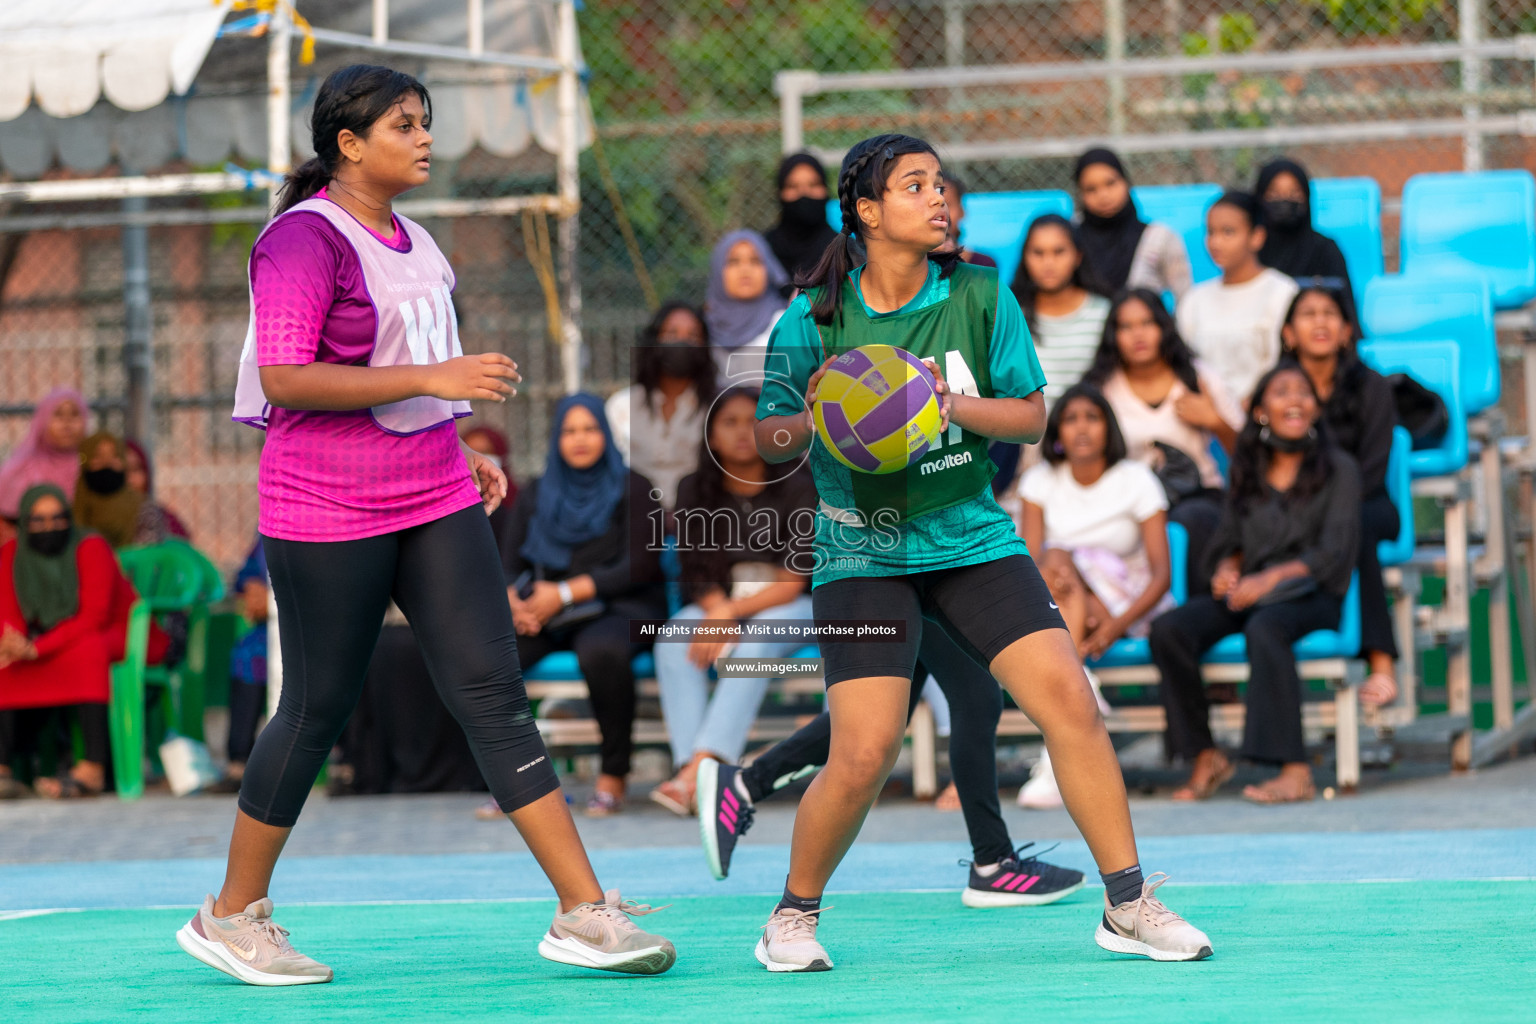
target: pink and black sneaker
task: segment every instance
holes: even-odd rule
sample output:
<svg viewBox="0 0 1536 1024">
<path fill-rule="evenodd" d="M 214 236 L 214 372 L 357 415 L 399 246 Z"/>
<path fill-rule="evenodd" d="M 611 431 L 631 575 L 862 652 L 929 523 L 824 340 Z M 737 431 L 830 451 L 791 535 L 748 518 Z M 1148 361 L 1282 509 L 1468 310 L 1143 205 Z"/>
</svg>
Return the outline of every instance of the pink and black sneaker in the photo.
<svg viewBox="0 0 1536 1024">
<path fill-rule="evenodd" d="M 1084 887 L 1084 876 L 1082 872 L 1056 866 L 1039 860 L 1037 855 L 1021 857 L 1022 852 L 1035 844 L 1027 842 L 1012 855 L 1001 860 L 994 871 L 986 875 L 979 873 L 975 864 L 964 860 L 959 863 L 970 865 L 969 882 L 962 894 L 963 905 L 975 908 L 987 908 L 1046 905 L 1057 901 Z"/>
<path fill-rule="evenodd" d="M 713 877 L 717 880 L 724 880 L 728 875 L 731 858 L 737 841 L 751 827 L 754 811 L 750 798 L 744 795 L 744 788 L 736 785 L 741 768 L 705 758 L 699 765 L 696 780 L 696 803 L 698 810 L 702 845 Z"/>
</svg>

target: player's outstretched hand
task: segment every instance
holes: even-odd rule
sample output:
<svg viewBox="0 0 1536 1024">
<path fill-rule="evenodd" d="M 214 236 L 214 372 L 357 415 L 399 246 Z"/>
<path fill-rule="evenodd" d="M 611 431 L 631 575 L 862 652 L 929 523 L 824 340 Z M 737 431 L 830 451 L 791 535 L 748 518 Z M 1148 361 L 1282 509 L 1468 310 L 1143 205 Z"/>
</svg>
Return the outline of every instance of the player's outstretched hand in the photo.
<svg viewBox="0 0 1536 1024">
<path fill-rule="evenodd" d="M 522 379 L 513 360 L 502 353 L 485 353 L 477 355 L 461 356 L 436 365 L 430 369 L 428 395 L 447 401 L 489 400 L 503 402 L 509 397 L 516 394 L 515 384 Z"/>
<path fill-rule="evenodd" d="M 948 429 L 951 406 L 951 393 L 943 374 L 936 362 L 930 359 L 924 359 L 923 362 L 933 375 L 936 383 L 936 393 L 939 399 L 940 414 L 941 418 L 940 427 L 941 432 Z"/>
</svg>

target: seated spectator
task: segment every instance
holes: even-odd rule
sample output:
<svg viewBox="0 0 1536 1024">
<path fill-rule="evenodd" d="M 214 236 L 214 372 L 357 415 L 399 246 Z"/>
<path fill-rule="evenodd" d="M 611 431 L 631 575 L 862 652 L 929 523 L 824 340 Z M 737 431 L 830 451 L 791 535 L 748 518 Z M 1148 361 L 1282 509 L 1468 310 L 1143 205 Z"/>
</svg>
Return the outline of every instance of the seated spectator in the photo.
<svg viewBox="0 0 1536 1024">
<path fill-rule="evenodd" d="M 104 540 L 75 526 L 63 490 L 52 484 L 38 484 L 24 492 L 18 508 L 21 534 L 0 547 L 0 713 L 14 715 L 0 733 L 0 741 L 16 745 L 0 750 L 0 774 L 9 777 L 11 761 L 17 753 L 31 754 L 51 721 L 45 710 L 66 708 L 79 725 L 84 742 L 84 757 L 56 778 L 38 779 L 38 794 L 52 798 L 94 795 L 104 790 L 109 752 L 107 707 L 110 697 L 110 666 L 125 655 L 129 614 L 137 596 Z M 164 654 L 166 640 L 157 630 L 150 636 L 149 661 L 156 664 Z M 14 795 L 14 783 L 3 787 Z"/>
<path fill-rule="evenodd" d="M 593 712 L 601 733 L 601 772 L 586 814 L 603 817 L 621 810 L 630 768 L 637 685 L 631 667 L 631 658 L 649 645 L 631 641 L 631 619 L 663 620 L 667 613 L 658 555 L 659 544 L 650 544 L 652 528 L 659 523 L 663 512 L 651 496 L 651 482 L 626 469 L 613 441 L 599 398 L 583 393 L 564 397 L 556 406 L 544 474 L 522 487 L 501 549 L 522 664 L 530 668 L 551 651 L 573 650 L 588 688 Z"/>
<path fill-rule="evenodd" d="M 1124 437 L 1129 458 L 1148 464 L 1157 474 L 1170 502 L 1169 518 L 1184 527 L 1189 535 L 1188 576 L 1191 594 L 1202 593 L 1203 546 L 1221 517 L 1223 478 L 1212 452 L 1213 442 L 1230 452 L 1244 417 L 1241 409 L 1219 380 L 1194 359 L 1166 308 L 1154 293 L 1139 288 L 1121 295 L 1112 308 L 1099 349 L 1083 381 L 1099 389 L 1111 406 Z"/>
<path fill-rule="evenodd" d="M 1207 214 L 1207 247 L 1214 263 L 1222 270 L 1222 277 L 1198 284 L 1179 300 L 1177 312 L 1178 330 L 1195 354 L 1201 358 L 1239 400 L 1247 403 L 1255 382 L 1275 363 L 1280 351 L 1280 331 L 1287 308 L 1298 287 L 1290 277 L 1261 263 L 1258 255 L 1268 238 L 1260 204 L 1247 192 L 1227 191 L 1212 206 Z"/>
<path fill-rule="evenodd" d="M 56 388 L 48 393 L 39 403 L 31 419 L 27 434 L 16 446 L 0 468 L 0 544 L 11 538 L 19 513 L 20 498 L 29 488 L 40 483 L 51 483 L 60 488 L 68 499 L 72 499 L 80 469 L 79 446 L 86 433 L 89 411 L 84 397 L 72 388 Z"/>
<path fill-rule="evenodd" d="M 145 495 L 127 486 L 127 447 L 121 439 L 107 432 L 99 432 L 87 438 L 79 447 L 80 475 L 74 498 L 74 521 L 82 529 L 98 532 L 115 549 L 139 544 L 143 526 L 146 501 Z"/>
<path fill-rule="evenodd" d="M 126 460 L 126 481 L 129 489 L 141 495 L 143 499 L 134 545 L 158 544 L 171 537 L 190 542 L 190 534 L 186 526 L 174 512 L 155 499 L 153 465 L 145 449 L 138 442 L 125 438 Z"/>
<path fill-rule="evenodd" d="M 1396 411 L 1392 389 L 1383 376 L 1363 364 L 1354 353 L 1356 331 L 1344 293 L 1318 285 L 1305 285 L 1290 306 L 1283 334 L 1286 356 L 1296 360 L 1310 378 L 1323 406 L 1323 418 L 1335 443 L 1356 461 L 1360 475 L 1363 500 L 1357 567 L 1359 571 L 1362 647 L 1370 673 L 1359 691 L 1362 702 L 1376 706 L 1388 704 L 1397 697 L 1396 668 L 1397 648 L 1378 556 L 1378 543 L 1397 536 L 1401 527 L 1399 512 L 1385 488 Z"/>
<path fill-rule="evenodd" d="M 1243 789 L 1249 801 L 1266 804 L 1311 800 L 1315 792 L 1302 731 L 1302 686 L 1291 645 L 1312 630 L 1337 627 L 1358 554 L 1361 484 L 1354 460 L 1333 445 L 1308 375 L 1294 365 L 1276 367 L 1262 378 L 1232 459 L 1232 482 L 1224 515 L 1210 548 L 1210 594 L 1196 597 L 1153 621 L 1150 637 L 1152 656 L 1159 670 L 1170 752 L 1193 763 L 1189 781 L 1172 795 L 1175 800 L 1204 800 L 1232 776 L 1235 766 L 1215 744 L 1209 726 L 1209 704 L 1200 672 L 1200 659 L 1221 637 L 1240 631 L 1245 635 L 1249 667 L 1242 757 L 1279 768 L 1278 776 Z"/>
<path fill-rule="evenodd" d="M 709 620 L 716 625 L 814 619 L 808 581 L 817 499 L 806 468 L 798 468 L 785 480 L 759 456 L 754 437 L 757 390 L 733 387 L 712 406 L 697 469 L 680 486 L 677 514 L 681 575 L 688 602 L 670 621 L 677 624 Z M 782 658 L 804 646 L 804 640 L 742 640 L 736 644 L 700 637 L 689 642 L 659 642 L 654 650 L 662 710 L 667 724 L 676 774 L 653 791 L 652 799 L 680 815 L 693 814 L 697 769 L 706 758 L 734 765 L 740 759 L 771 678 L 720 678 L 711 695 L 709 673 L 717 658 Z"/>
<path fill-rule="evenodd" d="M 629 467 L 653 483 L 661 493 L 660 502 L 669 512 L 676 503 L 678 483 L 697 467 L 705 416 L 716 391 L 716 366 L 709 352 L 709 334 L 701 312 L 681 300 L 665 302 L 642 330 L 633 358 L 633 384 L 609 397 L 605 407 L 615 445 Z"/>
<path fill-rule="evenodd" d="M 1146 288 L 1159 295 L 1168 291 L 1181 300 L 1193 283 L 1188 254 L 1180 235 L 1164 224 L 1142 222 L 1130 192 L 1131 187 L 1120 159 L 1110 150 L 1100 148 L 1087 151 L 1079 157 L 1073 172 L 1080 203 L 1079 222 L 1080 242 L 1093 278 L 1112 295 L 1126 288 Z"/>
<path fill-rule="evenodd" d="M 825 168 L 815 156 L 802 152 L 785 157 L 779 165 L 776 180 L 779 195 L 780 213 L 777 223 L 763 234 L 775 258 L 789 278 L 779 289 L 786 301 L 793 291 L 793 279 L 812 270 L 837 233 L 828 222 L 827 205 L 830 193 Z"/>
<path fill-rule="evenodd" d="M 761 354 L 744 364 L 732 368 L 729 356 L 745 348 L 765 350 L 772 328 L 789 303 L 782 291 L 790 284 L 790 278 L 761 235 L 749 230 L 738 230 L 729 233 L 717 243 L 711 255 L 710 274 L 706 296 L 705 316 L 712 353 L 722 376 L 760 371 Z"/>
<path fill-rule="evenodd" d="M 1260 169 L 1254 191 L 1262 203 L 1267 230 L 1265 242 L 1259 253 L 1259 260 L 1266 266 L 1292 277 L 1300 285 L 1314 284 L 1342 292 L 1346 312 L 1353 319 L 1356 305 L 1345 257 L 1335 241 L 1315 230 L 1312 223 L 1310 180 L 1307 171 L 1294 160 L 1280 158 L 1269 162 Z"/>
<path fill-rule="evenodd" d="M 1031 551 L 1036 552 L 1043 575 L 1084 660 L 1095 658 L 1121 637 L 1144 635 L 1151 617 L 1171 606 L 1169 556 L 1166 532 L 1167 495 L 1148 466 L 1126 457 L 1126 445 L 1109 402 L 1093 386 L 1080 384 L 1067 391 L 1051 411 L 1042 441 L 1045 462 L 1026 472 L 1019 487 L 1024 511 L 1022 534 Z"/>
<path fill-rule="evenodd" d="M 1032 467 L 1021 480 L 1022 532 L 1083 659 L 1096 658 L 1121 636 L 1144 635 L 1150 618 L 1173 604 L 1169 591 L 1171 572 L 1166 532 L 1167 499 L 1160 483 L 1147 465 L 1127 458 L 1125 442 L 1108 401 L 1091 385 L 1072 386 L 1053 406 L 1042 441 L 1045 462 Z M 1058 809 L 1063 803 L 1047 754 L 1043 754 L 1017 798 L 1020 806 L 1035 809 Z M 1098 694 L 1098 680 L 1090 670 L 1087 676 Z"/>
<path fill-rule="evenodd" d="M 961 226 L 966 214 L 963 201 L 968 189 L 960 176 L 946 172 L 944 179 L 944 199 L 950 222 L 947 239 L 943 249 L 959 249 L 962 261 L 979 266 L 997 268 L 997 262 L 990 256 L 962 247 L 960 242 Z"/>
<path fill-rule="evenodd" d="M 1023 241 L 1022 256 L 1011 286 L 1028 322 L 1037 357 L 1048 382 L 1044 390 L 1047 402 L 1054 403 L 1069 387 L 1077 383 L 1094 360 L 1111 304 L 1085 269 L 1084 258 L 1070 222 L 1056 214 L 1045 214 L 1033 220 Z"/>
</svg>

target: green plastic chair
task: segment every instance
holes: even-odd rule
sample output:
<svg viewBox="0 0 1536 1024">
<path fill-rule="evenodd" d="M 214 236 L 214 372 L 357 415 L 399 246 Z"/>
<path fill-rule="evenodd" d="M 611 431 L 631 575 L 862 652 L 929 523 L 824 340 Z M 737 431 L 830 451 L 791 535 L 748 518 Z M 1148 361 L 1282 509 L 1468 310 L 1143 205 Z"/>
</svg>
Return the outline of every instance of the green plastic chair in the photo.
<svg viewBox="0 0 1536 1024">
<path fill-rule="evenodd" d="M 145 720 L 144 694 L 148 637 L 151 614 L 148 604 L 141 599 L 133 604 L 128 622 L 125 658 L 110 669 L 109 730 L 116 788 L 120 800 L 135 800 L 142 796 L 144 787 L 143 766 Z"/>
<path fill-rule="evenodd" d="M 209 643 L 210 605 L 224 598 L 224 582 L 216 567 L 206 556 L 184 541 L 170 540 L 157 545 L 119 550 L 120 563 L 144 601 L 156 615 L 179 611 L 188 617 L 185 660 L 174 669 L 152 665 L 145 671 L 145 684 L 163 687 L 162 709 L 165 727 L 191 739 L 203 740 L 206 680 L 209 670 Z"/>
</svg>

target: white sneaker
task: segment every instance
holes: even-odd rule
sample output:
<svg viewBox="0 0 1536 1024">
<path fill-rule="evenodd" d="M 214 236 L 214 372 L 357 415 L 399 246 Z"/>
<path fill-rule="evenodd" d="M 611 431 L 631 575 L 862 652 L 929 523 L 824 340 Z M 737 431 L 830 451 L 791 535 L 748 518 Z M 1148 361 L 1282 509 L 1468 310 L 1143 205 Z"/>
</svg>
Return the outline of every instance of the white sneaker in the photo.
<svg viewBox="0 0 1536 1024">
<path fill-rule="evenodd" d="M 1062 809 L 1063 801 L 1055 779 L 1048 752 L 1042 751 L 1042 756 L 1031 770 L 1030 777 L 1019 792 L 1017 799 L 1018 806 L 1027 809 L 1045 810 Z"/>
<path fill-rule="evenodd" d="M 830 906 L 807 912 L 787 908 L 777 910 L 763 927 L 763 934 L 755 949 L 755 958 L 771 972 L 814 972 L 832 970 L 833 961 L 822 945 L 815 938 L 820 913 Z"/>
<path fill-rule="evenodd" d="M 1210 957 L 1213 951 L 1210 939 L 1160 902 L 1154 895 L 1155 890 L 1169 879 L 1166 874 L 1159 872 L 1146 878 L 1140 898 L 1110 907 L 1106 893 L 1106 909 L 1094 938 L 1098 945 L 1110 951 L 1145 956 L 1158 961 L 1194 961 Z"/>
</svg>

